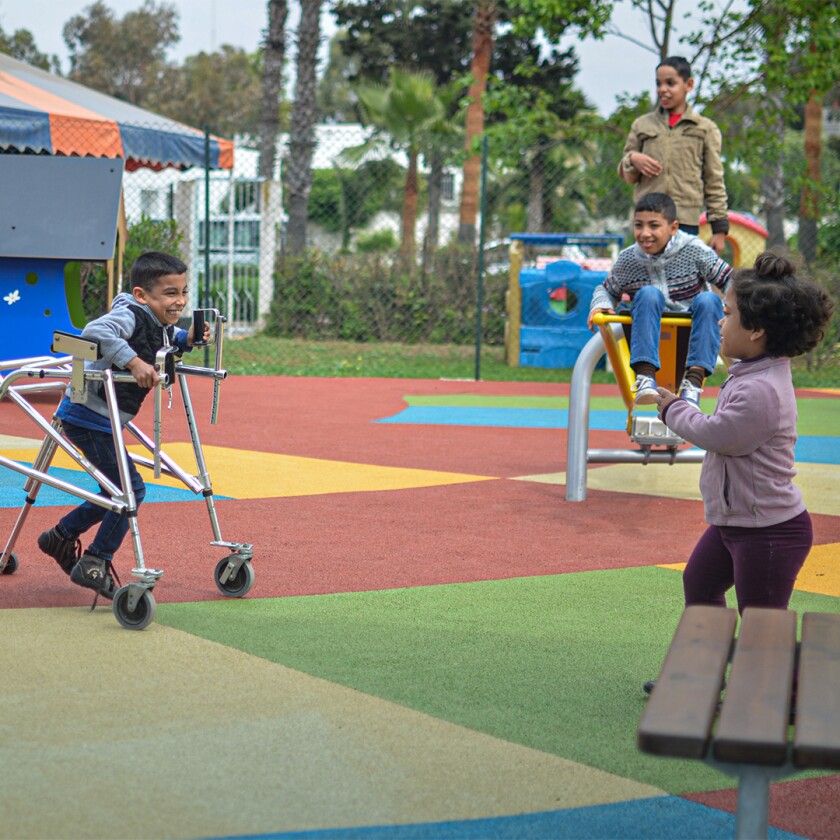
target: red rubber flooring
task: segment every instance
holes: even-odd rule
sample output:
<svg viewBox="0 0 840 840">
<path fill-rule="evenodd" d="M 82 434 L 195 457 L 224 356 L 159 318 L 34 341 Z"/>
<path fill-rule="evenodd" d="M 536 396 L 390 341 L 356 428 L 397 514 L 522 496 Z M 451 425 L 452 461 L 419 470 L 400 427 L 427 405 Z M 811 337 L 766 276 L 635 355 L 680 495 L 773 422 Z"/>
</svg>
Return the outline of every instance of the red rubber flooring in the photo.
<svg viewBox="0 0 840 840">
<path fill-rule="evenodd" d="M 382 589 L 578 572 L 681 562 L 704 527 L 700 501 L 636 494 L 628 487 L 610 492 L 590 490 L 585 503 L 565 503 L 562 486 L 514 479 L 521 476 L 563 472 L 566 454 L 566 430 L 377 424 L 405 408 L 404 395 L 480 394 L 502 396 L 568 396 L 568 385 L 431 381 L 233 377 L 223 385 L 218 426 L 208 425 L 210 383 L 201 380 L 191 383 L 202 442 L 208 446 L 381 466 L 468 474 L 492 480 L 395 490 L 217 501 L 224 539 L 254 543 L 257 583 L 253 595 L 260 598 Z M 163 565 L 167 572 L 155 592 L 159 603 L 221 599 L 211 577 L 219 553 L 207 546 L 212 535 L 202 501 L 143 505 L 139 516 L 148 566 Z M 87 592 L 69 585 L 66 578 L 38 554 L 33 537 L 54 523 L 65 509 L 34 506 L 17 551 L 28 572 L 0 579 L 0 608 L 80 606 L 90 603 Z M 837 777 L 781 783 L 773 787 L 771 824 L 817 837 L 832 837 L 832 812 L 813 808 L 813 796 L 836 798 Z M 38 438 L 37 428 L 14 405 L 0 402 L 0 434 Z M 837 515 L 813 514 L 816 545 L 840 544 L 840 510 Z M 186 424 L 176 405 L 164 418 L 164 441 L 188 440 Z M 729 790 L 686 797 L 725 810 L 734 810 L 734 792 Z M 624 433 L 593 432 L 593 446 L 626 447 Z M 0 508 L 0 539 L 6 540 L 18 511 Z M 133 561 L 128 540 L 115 563 L 125 579 Z M 55 400 L 40 399 L 35 403 L 47 417 Z M 593 394 L 616 395 L 614 386 L 594 386 Z M 149 405 L 139 419 L 141 428 L 151 428 Z"/>
</svg>

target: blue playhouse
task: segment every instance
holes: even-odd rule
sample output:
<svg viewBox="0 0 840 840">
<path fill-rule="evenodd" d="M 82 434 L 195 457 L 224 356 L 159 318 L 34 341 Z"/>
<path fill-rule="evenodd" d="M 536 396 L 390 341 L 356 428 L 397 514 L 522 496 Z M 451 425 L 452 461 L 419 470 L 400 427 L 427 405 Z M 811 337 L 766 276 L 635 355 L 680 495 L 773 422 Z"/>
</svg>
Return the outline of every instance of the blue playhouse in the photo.
<svg viewBox="0 0 840 840">
<path fill-rule="evenodd" d="M 587 318 L 594 289 L 605 280 L 609 269 L 624 241 L 624 236 L 617 234 L 584 234 L 557 233 L 553 234 L 512 234 L 510 250 L 510 279 L 507 295 L 506 360 L 509 365 L 551 368 L 573 367 L 578 355 L 593 334 L 587 327 Z"/>
<path fill-rule="evenodd" d="M 123 167 L 123 160 L 31 155 L 0 155 L 0 182 L 5 186 L 0 203 L 0 362 L 47 355 L 50 351 L 54 331 L 78 332 L 85 323 L 81 297 L 80 260 L 107 262 L 114 259 L 118 225 Z"/>
</svg>

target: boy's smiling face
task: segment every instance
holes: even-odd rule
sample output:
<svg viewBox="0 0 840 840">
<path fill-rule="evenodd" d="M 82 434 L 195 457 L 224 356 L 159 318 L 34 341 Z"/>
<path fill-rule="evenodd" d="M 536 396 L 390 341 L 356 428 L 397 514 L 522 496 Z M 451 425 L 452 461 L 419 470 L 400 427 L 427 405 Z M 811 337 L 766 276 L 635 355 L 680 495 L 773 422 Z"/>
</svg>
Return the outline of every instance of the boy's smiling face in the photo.
<svg viewBox="0 0 840 840">
<path fill-rule="evenodd" d="M 187 285 L 186 274 L 170 274 L 159 277 L 152 289 L 148 291 L 138 286 L 133 289 L 133 295 L 137 301 L 147 306 L 163 325 L 173 325 L 177 323 L 187 302 Z"/>
<path fill-rule="evenodd" d="M 679 227 L 678 221 L 669 222 L 662 213 L 651 211 L 636 211 L 634 222 L 634 236 L 637 243 L 646 254 L 654 255 L 662 252 Z"/>
<path fill-rule="evenodd" d="M 656 69 L 656 89 L 660 105 L 667 111 L 682 114 L 685 110 L 687 98 L 694 85 L 693 77 L 686 80 L 682 78 L 675 68 L 668 65 L 662 65 Z"/>
</svg>

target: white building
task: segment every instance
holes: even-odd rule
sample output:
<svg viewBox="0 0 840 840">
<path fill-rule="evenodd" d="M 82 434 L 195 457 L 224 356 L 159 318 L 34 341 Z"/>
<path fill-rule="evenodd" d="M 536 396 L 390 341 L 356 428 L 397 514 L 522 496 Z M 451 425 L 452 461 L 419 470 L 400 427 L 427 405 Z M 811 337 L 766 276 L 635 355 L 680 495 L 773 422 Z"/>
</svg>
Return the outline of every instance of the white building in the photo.
<svg viewBox="0 0 840 840">
<path fill-rule="evenodd" d="M 288 134 L 278 136 L 274 181 L 264 183 L 258 176 L 258 151 L 236 142 L 232 171 L 179 170 L 138 170 L 124 175 L 124 196 L 127 221 L 130 225 L 145 217 L 154 220 L 176 220 L 183 235 L 182 252 L 187 254 L 193 278 L 191 306 L 207 305 L 204 275 L 205 262 L 209 257 L 212 300 L 242 329 L 260 325 L 268 311 L 273 294 L 273 275 L 276 256 L 282 245 L 286 218 L 282 208 L 282 161 L 287 152 Z M 391 159 L 405 169 L 408 162 L 406 154 L 383 145 L 348 156 L 348 150 L 357 150 L 368 141 L 373 130 L 357 124 L 316 125 L 312 169 L 329 171 L 359 167 L 369 161 Z M 440 223 L 443 238 L 457 231 L 460 169 L 445 172 L 444 197 Z M 341 235 L 311 224 L 307 230 L 311 246 L 329 252 L 341 248 Z M 367 230 L 391 230 L 398 239 L 401 221 L 399 212 L 379 212 L 368 225 Z M 418 247 L 426 233 L 426 216 L 420 217 L 417 226 Z M 209 254 L 205 256 L 205 220 L 209 212 Z"/>
</svg>

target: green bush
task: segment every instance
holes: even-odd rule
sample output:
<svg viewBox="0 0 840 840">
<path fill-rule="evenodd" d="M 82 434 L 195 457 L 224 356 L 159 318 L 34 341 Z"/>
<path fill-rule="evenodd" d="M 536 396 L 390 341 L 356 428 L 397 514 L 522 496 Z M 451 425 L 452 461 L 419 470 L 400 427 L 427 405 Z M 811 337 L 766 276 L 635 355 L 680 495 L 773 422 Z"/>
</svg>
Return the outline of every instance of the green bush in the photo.
<svg viewBox="0 0 840 840">
<path fill-rule="evenodd" d="M 337 339 L 361 342 L 381 342 L 469 344 L 475 342 L 477 287 L 476 256 L 471 249 L 453 246 L 433 255 L 422 267 L 394 255 L 377 252 L 329 256 L 311 250 L 298 258 L 287 260 L 279 272 L 266 329 L 267 335 L 314 339 Z M 504 339 L 504 296 L 507 285 L 507 275 L 485 276 L 482 312 L 482 340 L 489 344 L 502 344 Z"/>
<path fill-rule="evenodd" d="M 189 278 L 190 286 L 197 289 L 200 306 L 207 308 L 217 308 L 230 318 L 242 321 L 253 322 L 258 318 L 259 270 L 255 265 L 234 265 L 233 267 L 232 288 L 233 296 L 230 300 L 229 289 L 228 266 L 224 265 L 211 266 L 210 282 L 206 283 L 202 264 Z"/>
<path fill-rule="evenodd" d="M 171 254 L 184 260 L 184 255 L 180 252 L 183 235 L 176 221 L 171 219 L 165 220 L 154 220 L 143 214 L 140 220 L 128 226 L 124 258 L 124 271 L 126 278 L 135 260 L 143 253 L 150 251 L 158 251 Z"/>
<path fill-rule="evenodd" d="M 364 227 L 381 210 L 398 211 L 401 206 L 401 191 L 405 176 L 403 170 L 393 161 L 370 161 L 355 169 L 339 168 L 313 170 L 308 205 L 308 218 L 330 232 L 342 232 L 345 246 L 349 243 L 352 231 Z"/>
<path fill-rule="evenodd" d="M 397 238 L 393 231 L 389 229 L 380 230 L 358 234 L 355 240 L 355 250 L 359 253 L 385 252 L 395 250 L 398 244 Z"/>
<path fill-rule="evenodd" d="M 824 287 L 833 298 L 835 305 L 834 311 L 823 339 L 819 346 L 813 351 L 807 355 L 805 360 L 807 371 L 817 371 L 835 365 L 840 357 L 840 259 L 837 255 L 837 251 L 832 252 L 825 250 L 811 271 L 812 278 Z"/>
<path fill-rule="evenodd" d="M 131 267 L 136 259 L 144 252 L 153 250 L 165 252 L 183 258 L 180 252 L 182 235 L 175 220 L 153 220 L 144 214 L 138 221 L 128 226 L 123 261 L 124 286 L 127 283 Z M 82 303 L 86 319 L 90 320 L 104 313 L 107 309 L 107 272 L 104 263 L 82 262 L 80 271 Z M 115 294 L 122 290 L 115 288 Z"/>
</svg>

